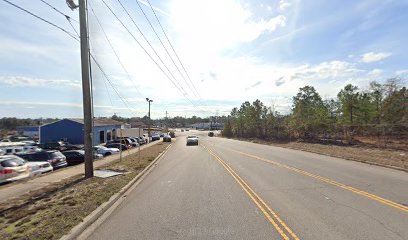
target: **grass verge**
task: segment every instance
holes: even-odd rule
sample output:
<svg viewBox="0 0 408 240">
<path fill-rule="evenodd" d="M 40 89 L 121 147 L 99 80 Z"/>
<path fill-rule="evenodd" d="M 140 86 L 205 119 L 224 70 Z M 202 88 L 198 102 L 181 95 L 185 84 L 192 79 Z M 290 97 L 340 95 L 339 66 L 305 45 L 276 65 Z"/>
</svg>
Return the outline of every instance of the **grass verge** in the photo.
<svg viewBox="0 0 408 240">
<path fill-rule="evenodd" d="M 367 147 L 361 146 L 345 146 L 329 145 L 313 143 L 297 142 L 287 142 L 283 143 L 279 142 L 273 142 L 257 139 L 237 139 L 239 140 L 248 141 L 256 143 L 281 147 L 302 150 L 315 153 L 328 155 L 331 156 L 351 160 L 383 166 L 390 167 L 394 167 L 403 170 L 408 171 L 408 151 L 374 148 Z"/>
<path fill-rule="evenodd" d="M 105 179 L 95 177 L 90 179 L 84 179 L 83 176 L 76 176 L 48 186 L 44 188 L 31 192 L 9 202 L 0 203 L 0 233 L 1 239 L 58 239 L 66 234 L 84 218 L 127 184 L 164 150 L 170 144 L 164 143 L 158 143 L 141 151 L 139 161 L 139 152 L 126 157 L 121 161 L 116 161 L 98 168 L 99 169 L 107 169 L 119 171 L 125 174 Z"/>
</svg>

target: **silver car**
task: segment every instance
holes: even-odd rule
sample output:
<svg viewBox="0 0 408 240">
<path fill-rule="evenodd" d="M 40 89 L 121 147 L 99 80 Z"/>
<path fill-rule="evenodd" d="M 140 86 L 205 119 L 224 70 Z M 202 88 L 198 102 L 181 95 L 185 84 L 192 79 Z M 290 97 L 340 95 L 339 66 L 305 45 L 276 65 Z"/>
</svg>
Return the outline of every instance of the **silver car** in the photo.
<svg viewBox="0 0 408 240">
<path fill-rule="evenodd" d="M 190 135 L 189 136 L 188 135 L 186 139 L 186 143 L 187 147 L 189 145 L 198 145 L 198 137 L 196 136 Z"/>
<path fill-rule="evenodd" d="M 3 155 L 5 156 L 0 156 L 0 183 L 14 181 L 30 177 L 30 169 L 27 163 L 22 159 L 14 155 Z"/>
</svg>

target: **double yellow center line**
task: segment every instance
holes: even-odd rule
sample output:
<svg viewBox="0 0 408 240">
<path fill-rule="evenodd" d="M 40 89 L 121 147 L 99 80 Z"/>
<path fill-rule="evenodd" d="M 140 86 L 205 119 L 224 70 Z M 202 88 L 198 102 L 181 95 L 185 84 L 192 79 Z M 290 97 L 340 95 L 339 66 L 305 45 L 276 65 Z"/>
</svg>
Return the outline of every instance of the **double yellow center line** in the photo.
<svg viewBox="0 0 408 240">
<path fill-rule="evenodd" d="M 282 167 L 300 174 L 314 178 L 321 181 L 341 188 L 363 196 L 376 201 L 395 208 L 408 213 L 408 207 L 403 205 L 370 193 L 366 192 L 350 186 L 338 182 L 309 172 L 293 167 L 277 162 L 273 161 L 257 156 L 239 151 L 223 147 L 219 147 L 239 154 L 249 157 L 263 161 L 274 165 Z"/>
<path fill-rule="evenodd" d="M 202 144 L 200 145 L 209 152 L 227 171 L 235 180 L 241 187 L 245 192 L 263 213 L 269 221 L 279 233 L 285 240 L 291 239 L 287 236 L 289 235 L 296 240 L 300 240 L 296 235 L 285 223 L 265 202 L 238 174 L 223 160 L 209 148 Z"/>
</svg>

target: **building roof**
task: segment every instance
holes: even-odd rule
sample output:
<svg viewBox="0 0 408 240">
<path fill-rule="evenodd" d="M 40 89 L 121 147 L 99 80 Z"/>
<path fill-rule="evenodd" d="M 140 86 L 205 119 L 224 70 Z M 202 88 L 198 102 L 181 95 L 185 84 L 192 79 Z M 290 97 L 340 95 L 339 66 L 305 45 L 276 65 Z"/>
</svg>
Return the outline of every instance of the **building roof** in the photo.
<svg viewBox="0 0 408 240">
<path fill-rule="evenodd" d="M 123 123 L 112 119 L 104 118 L 95 118 L 94 121 L 94 126 L 99 126 L 116 125 L 121 125 L 125 123 Z M 42 125 L 43 126 L 55 123 L 63 120 L 67 120 L 75 122 L 82 124 L 84 124 L 84 120 L 83 119 L 75 118 L 66 118 L 54 122 Z"/>
<path fill-rule="evenodd" d="M 98 126 L 115 125 L 121 125 L 125 123 L 123 123 L 112 119 L 104 118 L 94 118 L 94 126 Z M 84 120 L 82 119 L 70 119 L 68 120 L 74 121 L 79 123 L 84 124 Z"/>
</svg>

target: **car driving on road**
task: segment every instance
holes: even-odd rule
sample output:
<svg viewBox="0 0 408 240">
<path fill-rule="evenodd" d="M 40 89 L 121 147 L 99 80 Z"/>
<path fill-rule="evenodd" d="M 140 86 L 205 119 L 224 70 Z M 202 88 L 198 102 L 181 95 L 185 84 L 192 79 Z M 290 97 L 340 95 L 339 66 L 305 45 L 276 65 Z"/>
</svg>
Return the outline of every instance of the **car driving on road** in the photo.
<svg viewBox="0 0 408 240">
<path fill-rule="evenodd" d="M 189 136 L 188 135 L 186 139 L 186 143 L 187 147 L 189 145 L 198 145 L 198 137 L 194 135 L 190 135 Z"/>
</svg>

